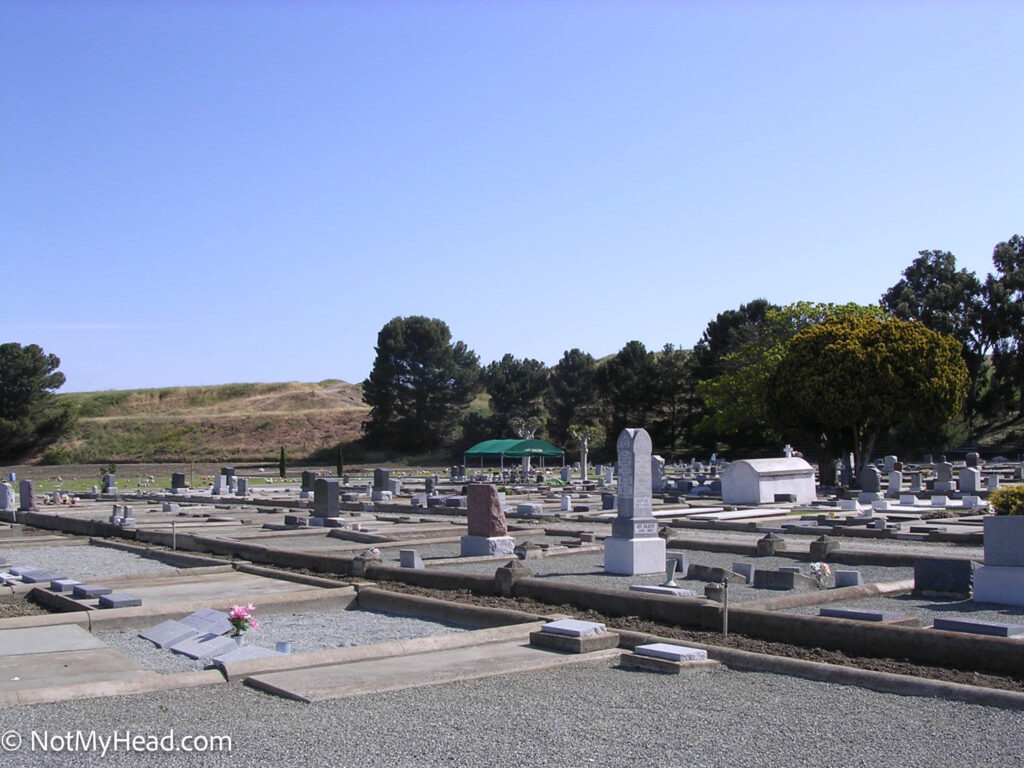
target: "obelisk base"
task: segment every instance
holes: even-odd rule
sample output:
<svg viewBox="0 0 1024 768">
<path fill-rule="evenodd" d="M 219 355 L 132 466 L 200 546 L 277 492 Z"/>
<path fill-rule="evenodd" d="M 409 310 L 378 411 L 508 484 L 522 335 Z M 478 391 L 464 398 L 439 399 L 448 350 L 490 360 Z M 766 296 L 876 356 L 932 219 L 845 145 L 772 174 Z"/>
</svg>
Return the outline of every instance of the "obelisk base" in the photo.
<svg viewBox="0 0 1024 768">
<path fill-rule="evenodd" d="M 496 537 L 489 537 L 468 535 L 461 538 L 461 551 L 460 556 L 465 557 L 503 555 L 513 555 L 515 546 L 515 540 L 512 536 Z"/>
<path fill-rule="evenodd" d="M 666 565 L 666 545 L 664 540 L 658 537 L 629 539 L 610 537 L 604 540 L 604 565 L 605 573 L 615 575 L 634 575 L 664 573 Z"/>
</svg>

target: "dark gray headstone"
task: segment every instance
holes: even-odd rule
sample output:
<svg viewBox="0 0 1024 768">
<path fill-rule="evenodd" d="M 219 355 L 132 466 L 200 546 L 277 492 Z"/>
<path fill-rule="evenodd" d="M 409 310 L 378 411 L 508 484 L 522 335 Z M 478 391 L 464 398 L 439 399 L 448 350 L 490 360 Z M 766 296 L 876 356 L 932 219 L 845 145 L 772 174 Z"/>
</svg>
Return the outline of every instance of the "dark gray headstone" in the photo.
<svg viewBox="0 0 1024 768">
<path fill-rule="evenodd" d="M 229 478 L 235 477 L 235 469 L 232 467 L 223 467 L 219 473 Z"/>
<path fill-rule="evenodd" d="M 971 468 L 979 466 L 980 460 L 980 455 L 976 452 L 970 452 L 966 454 L 965 461 L 967 467 Z"/>
<path fill-rule="evenodd" d="M 801 574 L 779 570 L 775 571 L 758 569 L 754 575 L 754 587 L 763 589 L 809 591 L 816 591 L 819 587 L 815 579 Z"/>
<path fill-rule="evenodd" d="M 719 583 L 727 581 L 731 583 L 742 584 L 746 583 L 746 578 L 741 574 L 721 568 L 696 564 L 689 564 L 685 577 L 687 580 L 696 580 Z"/>
<path fill-rule="evenodd" d="M 186 488 L 186 475 L 182 472 L 176 472 L 171 474 L 171 490 Z"/>
<path fill-rule="evenodd" d="M 20 481 L 19 488 L 20 504 L 19 511 L 36 511 L 33 481 L 25 479 Z"/>
<path fill-rule="evenodd" d="M 930 592 L 961 595 L 970 595 L 973 584 L 973 574 L 975 565 L 972 561 L 937 558 L 917 558 L 914 563 L 915 592 Z"/>
<path fill-rule="evenodd" d="M 314 484 L 316 477 L 316 473 L 312 471 L 306 470 L 302 472 L 301 479 L 301 491 L 310 492 L 314 490 Z"/>
<path fill-rule="evenodd" d="M 390 481 L 389 470 L 382 468 L 378 468 L 374 470 L 373 477 L 373 488 L 377 491 L 390 491 L 390 486 L 389 485 Z"/>
<path fill-rule="evenodd" d="M 321 517 L 337 517 L 339 510 L 339 481 L 335 478 L 318 478 L 314 484 L 314 515 Z"/>
<path fill-rule="evenodd" d="M 881 486 L 881 476 L 877 467 L 871 466 L 867 466 L 862 470 L 860 478 L 861 490 L 866 493 L 876 493 L 880 492 Z"/>
</svg>

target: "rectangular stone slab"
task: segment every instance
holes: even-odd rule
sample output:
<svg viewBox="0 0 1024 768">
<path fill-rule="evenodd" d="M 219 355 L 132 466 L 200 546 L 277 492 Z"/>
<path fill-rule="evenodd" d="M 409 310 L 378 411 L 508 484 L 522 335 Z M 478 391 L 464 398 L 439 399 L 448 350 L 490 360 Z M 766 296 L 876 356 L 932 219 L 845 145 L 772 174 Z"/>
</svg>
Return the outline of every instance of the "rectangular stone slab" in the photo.
<svg viewBox="0 0 1024 768">
<path fill-rule="evenodd" d="M 43 570 L 36 566 L 30 565 L 20 565 L 18 566 L 10 567 L 7 571 L 16 576 L 22 576 L 26 572 Z"/>
<path fill-rule="evenodd" d="M 195 628 L 199 634 L 210 634 L 221 635 L 228 632 L 232 629 L 227 613 L 211 609 L 201 609 L 181 619 L 182 623 Z"/>
<path fill-rule="evenodd" d="M 142 599 L 125 593 L 109 593 L 111 594 L 99 596 L 99 607 L 104 609 L 134 607 L 142 606 Z"/>
<path fill-rule="evenodd" d="M 161 648 L 169 647 L 198 634 L 195 628 L 179 621 L 169 620 L 139 632 L 139 636 L 154 643 Z"/>
<path fill-rule="evenodd" d="M 82 582 L 72 579 L 65 579 L 56 579 L 51 581 L 49 589 L 53 592 L 64 593 L 72 592 L 73 587 L 81 584 Z"/>
<path fill-rule="evenodd" d="M 103 648 L 108 646 L 79 625 L 55 625 L 50 626 L 9 629 L 0 632 L 0 656 L 36 654 Z"/>
<path fill-rule="evenodd" d="M 282 696 L 307 702 L 320 701 L 414 687 L 438 685 L 460 680 L 470 680 L 505 674 L 555 667 L 600 658 L 593 655 L 576 655 L 551 652 L 523 645 L 516 641 L 412 654 L 407 656 L 361 661 L 320 667 L 259 674 L 247 678 L 246 685 Z M 604 653 L 608 656 L 618 654 L 618 650 Z"/>
<path fill-rule="evenodd" d="M 574 654 L 587 654 L 617 647 L 620 641 L 620 636 L 614 632 L 608 632 L 598 635 L 573 636 L 549 632 L 538 631 L 530 633 L 530 646 Z"/>
<path fill-rule="evenodd" d="M 970 633 L 1004 637 L 1009 637 L 1024 634 L 1024 625 L 1013 625 L 953 619 L 936 618 L 933 623 L 933 629 Z"/>
<path fill-rule="evenodd" d="M 704 661 L 708 658 L 705 650 L 665 643 L 654 643 L 634 647 L 634 653 L 644 656 L 649 656 L 674 661 Z"/>
<path fill-rule="evenodd" d="M 102 595 L 112 594 L 113 589 L 102 585 L 86 584 L 82 584 L 73 587 L 72 593 L 74 598 L 83 599 L 97 598 Z"/>
<path fill-rule="evenodd" d="M 563 619 L 546 623 L 541 629 L 541 632 L 559 634 L 574 637 L 580 637 L 605 634 L 607 631 L 606 624 L 595 622 L 582 621 L 574 619 Z"/>
<path fill-rule="evenodd" d="M 182 654 L 194 659 L 201 659 L 226 653 L 238 647 L 231 638 L 210 634 L 188 638 L 169 647 L 173 652 Z"/>
<path fill-rule="evenodd" d="M 662 586 L 648 585 L 630 585 L 630 591 L 645 592 L 659 594 L 666 594 L 681 597 L 693 597 L 696 593 L 692 590 Z"/>
<path fill-rule="evenodd" d="M 865 610 L 833 608 L 823 608 L 819 609 L 819 616 L 827 617 L 876 622 L 890 621 L 902 617 L 902 615 L 897 613 Z"/>
<path fill-rule="evenodd" d="M 695 673 L 711 670 L 719 666 L 719 662 L 712 660 L 682 661 L 673 661 L 660 658 L 633 653 L 624 653 L 620 658 L 620 668 L 667 674 Z"/>
<path fill-rule="evenodd" d="M 25 583 L 37 583 L 48 582 L 66 577 L 62 574 L 49 571 L 37 570 L 22 574 L 22 581 Z"/>
</svg>

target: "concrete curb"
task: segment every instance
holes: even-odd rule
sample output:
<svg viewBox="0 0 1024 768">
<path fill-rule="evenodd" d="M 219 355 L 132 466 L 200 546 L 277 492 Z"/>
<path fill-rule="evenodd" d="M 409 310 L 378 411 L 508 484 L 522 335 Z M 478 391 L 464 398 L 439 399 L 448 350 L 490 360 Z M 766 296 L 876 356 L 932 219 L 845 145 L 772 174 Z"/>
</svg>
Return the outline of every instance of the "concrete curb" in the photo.
<svg viewBox="0 0 1024 768">
<path fill-rule="evenodd" d="M 209 566 L 230 566 L 230 563 L 217 559 L 179 552 L 174 550 L 165 550 L 131 544 L 125 542 L 109 539 L 104 539 L 92 537 L 87 541 L 91 545 L 120 550 L 132 553 L 145 558 L 158 560 L 169 565 L 187 568 Z"/>
<path fill-rule="evenodd" d="M 845 600 L 912 592 L 914 585 L 914 579 L 871 584 L 796 594 L 742 603 L 743 608 L 772 611 L 787 608 L 822 604 Z"/>
<path fill-rule="evenodd" d="M 89 619 L 89 628 L 91 632 L 114 629 L 128 629 L 149 626 L 170 618 L 177 618 L 204 608 L 227 610 L 231 605 L 247 600 L 242 595 L 231 598 L 216 600 L 202 600 L 167 604 L 157 609 L 145 606 L 91 611 L 85 612 Z M 266 613 L 284 610 L 294 610 L 298 612 L 305 610 L 346 609 L 357 599 L 355 590 L 350 587 L 340 586 L 329 590 L 320 588 L 293 592 L 260 595 L 257 599 L 259 609 Z"/>
<path fill-rule="evenodd" d="M 674 644 L 681 644 L 706 650 L 709 657 L 737 670 L 782 674 L 820 682 L 828 682 L 865 688 L 879 692 L 922 697 L 943 698 L 967 703 L 1013 710 L 1024 710 L 1024 693 L 919 678 L 910 676 L 859 669 L 830 664 L 750 652 L 619 629 L 615 629 L 621 636 L 620 646 L 631 649 L 638 645 L 660 642 Z"/>
<path fill-rule="evenodd" d="M 154 672 L 134 679 L 111 681 L 101 681 L 63 685 L 49 686 L 12 691 L 0 692 L 0 706 L 22 706 L 67 701 L 77 699 L 129 695 L 223 683 L 226 679 L 217 669 L 166 675 L 162 675 Z"/>
<path fill-rule="evenodd" d="M 284 570 L 254 565 L 249 563 L 237 562 L 232 566 L 234 570 L 245 573 L 312 586 L 333 589 L 348 586 L 337 581 L 303 574 L 299 574 Z"/>
<path fill-rule="evenodd" d="M 424 596 L 393 592 L 371 586 L 361 586 L 357 588 L 359 608 L 363 610 L 375 610 L 392 614 L 424 618 L 478 628 L 519 624 L 545 620 L 546 616 L 509 609 L 480 606 L 443 600 Z"/>
<path fill-rule="evenodd" d="M 537 621 L 531 623 L 489 628 L 458 633 L 334 649 L 223 664 L 217 666 L 229 681 L 260 674 L 335 665 L 368 660 L 379 659 L 518 640 L 527 640 L 530 632 L 538 630 L 546 621 Z"/>
</svg>

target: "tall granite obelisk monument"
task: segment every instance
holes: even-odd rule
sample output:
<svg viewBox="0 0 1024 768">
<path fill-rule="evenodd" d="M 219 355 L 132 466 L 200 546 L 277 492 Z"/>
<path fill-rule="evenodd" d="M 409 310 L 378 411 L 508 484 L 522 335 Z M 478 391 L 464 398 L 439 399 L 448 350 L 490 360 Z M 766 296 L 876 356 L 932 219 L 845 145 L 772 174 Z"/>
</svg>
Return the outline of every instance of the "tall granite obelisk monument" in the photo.
<svg viewBox="0 0 1024 768">
<path fill-rule="evenodd" d="M 658 537 L 657 521 L 652 514 L 652 480 L 651 467 L 652 443 L 649 434 L 642 428 L 624 429 L 617 440 L 618 469 L 617 516 L 612 525 L 612 536 L 606 539 L 604 565 L 606 574 L 631 575 L 661 573 L 665 570 L 666 550 L 665 541 Z"/>
</svg>

